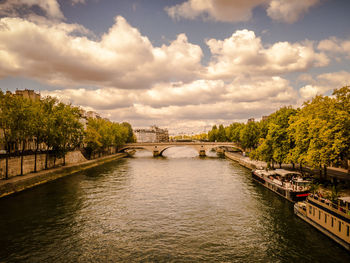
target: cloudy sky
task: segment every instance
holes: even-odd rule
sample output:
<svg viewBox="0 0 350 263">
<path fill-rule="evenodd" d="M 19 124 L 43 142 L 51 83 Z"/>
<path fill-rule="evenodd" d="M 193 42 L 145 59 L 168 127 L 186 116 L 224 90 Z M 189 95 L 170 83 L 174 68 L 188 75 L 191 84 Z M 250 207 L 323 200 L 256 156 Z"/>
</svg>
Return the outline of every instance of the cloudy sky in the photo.
<svg viewBox="0 0 350 263">
<path fill-rule="evenodd" d="M 114 121 L 128 121 L 135 127 L 146 127 L 154 124 L 169 128 L 171 133 L 194 133 L 206 131 L 215 123 L 229 124 L 234 121 L 245 121 L 251 117 L 258 119 L 285 105 L 296 106 L 318 94 L 330 94 L 332 90 L 350 84 L 350 1 L 346 0 L 118 0 L 0 0 L 0 86 L 1 90 L 34 89 L 44 95 L 58 96 L 63 101 L 79 105 L 88 110 L 93 110 Z"/>
</svg>

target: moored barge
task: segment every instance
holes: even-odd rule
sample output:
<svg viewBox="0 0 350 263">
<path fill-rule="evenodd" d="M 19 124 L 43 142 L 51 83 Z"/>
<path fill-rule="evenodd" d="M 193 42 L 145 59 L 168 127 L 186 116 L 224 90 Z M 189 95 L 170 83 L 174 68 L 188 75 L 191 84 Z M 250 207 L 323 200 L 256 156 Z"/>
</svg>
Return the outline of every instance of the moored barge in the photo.
<svg viewBox="0 0 350 263">
<path fill-rule="evenodd" d="M 294 213 L 302 219 L 313 226 L 320 231 L 341 245 L 345 248 L 350 251 L 350 197 L 344 197 L 338 199 L 337 203 L 332 202 L 317 195 L 311 195 L 303 202 L 299 202 L 294 205 Z"/>
<path fill-rule="evenodd" d="M 300 173 L 294 171 L 290 171 L 282 169 L 270 170 L 257 169 L 252 171 L 252 176 L 255 180 L 274 192 L 292 202 L 304 201 L 309 194 L 311 180 L 305 180 Z"/>
</svg>

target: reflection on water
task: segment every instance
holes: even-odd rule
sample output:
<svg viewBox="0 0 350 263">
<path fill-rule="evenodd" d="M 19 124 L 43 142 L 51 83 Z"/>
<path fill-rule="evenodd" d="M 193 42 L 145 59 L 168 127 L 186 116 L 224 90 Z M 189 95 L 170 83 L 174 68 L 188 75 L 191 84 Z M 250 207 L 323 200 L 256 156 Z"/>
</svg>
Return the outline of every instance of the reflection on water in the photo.
<svg viewBox="0 0 350 263">
<path fill-rule="evenodd" d="M 223 159 L 211 157 L 199 158 L 197 152 L 188 148 L 169 148 L 164 153 L 165 157 L 153 158 L 150 152 L 138 151 L 134 158 L 124 159 L 85 171 L 0 200 L 0 262 L 126 262 L 130 261 L 183 262 L 326 262 L 350 262 L 350 255 L 332 241 L 295 216 L 291 204 L 251 180 L 250 172 L 233 162 Z"/>
</svg>

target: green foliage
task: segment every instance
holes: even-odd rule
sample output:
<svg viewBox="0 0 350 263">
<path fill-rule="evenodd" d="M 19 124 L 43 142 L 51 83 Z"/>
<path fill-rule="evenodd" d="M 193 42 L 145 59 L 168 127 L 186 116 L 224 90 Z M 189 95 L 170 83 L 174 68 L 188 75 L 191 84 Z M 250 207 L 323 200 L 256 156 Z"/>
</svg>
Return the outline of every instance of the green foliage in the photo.
<svg viewBox="0 0 350 263">
<path fill-rule="evenodd" d="M 84 139 L 84 145 L 90 156 L 94 153 L 102 153 L 106 151 L 110 147 L 119 147 L 129 142 L 133 142 L 134 138 L 131 125 L 125 122 L 121 124 L 115 123 L 105 119 L 97 118 L 89 118 L 87 122 L 86 132 Z"/>
<path fill-rule="evenodd" d="M 291 118 L 289 130 L 289 135 L 294 141 L 294 147 L 289 154 L 289 159 L 315 167 L 328 166 L 331 164 L 339 164 L 348 158 L 350 146 L 350 138 L 349 134 L 350 124 L 350 114 L 348 110 L 350 93 L 349 87 L 345 87 L 334 92 L 335 97 L 317 96 L 311 101 L 306 102 L 298 112 L 295 117 Z"/>
<path fill-rule="evenodd" d="M 296 114 L 296 110 L 290 107 L 283 107 L 274 113 L 270 115 L 269 119 L 268 130 L 266 137 L 266 141 L 267 139 L 271 145 L 272 151 L 272 160 L 280 164 L 287 162 L 287 158 L 293 144 L 293 142 L 288 135 L 288 131 L 289 123 L 290 118 Z"/>
<path fill-rule="evenodd" d="M 325 197 L 326 198 L 330 200 L 334 203 L 336 203 L 339 197 L 339 189 L 334 185 L 333 184 L 331 191 L 331 192 L 326 194 Z"/>
<path fill-rule="evenodd" d="M 248 122 L 240 131 L 240 143 L 243 149 L 252 149 L 256 148 L 258 144 L 260 131 L 256 122 Z"/>
<path fill-rule="evenodd" d="M 227 141 L 226 136 L 226 132 L 224 127 L 221 123 L 221 125 L 219 125 L 219 127 L 216 137 L 217 135 L 216 140 L 219 142 L 223 142 Z"/>
<path fill-rule="evenodd" d="M 132 143 L 136 142 L 135 137 L 133 133 L 133 130 L 131 125 L 127 122 L 123 122 L 121 125 L 127 129 L 127 136 L 126 143 Z"/>
<path fill-rule="evenodd" d="M 228 135 L 229 140 L 233 142 L 240 143 L 240 132 L 243 128 L 245 125 L 246 124 L 236 122 L 236 123 L 231 124 L 229 127 L 229 137 Z"/>
<path fill-rule="evenodd" d="M 55 109 L 53 114 L 54 122 L 54 126 L 55 136 L 53 142 L 53 147 L 56 153 L 60 157 L 64 157 L 66 153 L 70 150 L 74 149 L 79 146 L 82 141 L 83 135 L 83 125 L 80 121 L 81 118 L 80 109 L 76 107 L 62 103 L 58 103 Z"/>
<path fill-rule="evenodd" d="M 134 137 L 131 125 L 126 122 L 120 124 L 111 122 L 104 119 L 89 119 L 85 128 L 81 109 L 72 105 L 63 103 L 54 98 L 46 97 L 39 100 L 32 100 L 8 93 L 4 94 L 0 91 L 0 128 L 3 134 L 1 139 L 5 146 L 6 151 L 8 155 L 13 151 L 21 151 L 23 157 L 26 142 L 34 138 L 35 144 L 35 153 L 37 152 L 40 144 L 45 144 L 47 155 L 45 168 L 47 168 L 47 158 L 50 151 L 57 157 L 63 157 L 65 162 L 65 156 L 67 152 L 81 146 L 83 142 L 88 150 L 101 152 L 110 147 L 117 147 L 129 142 L 134 142 Z"/>
<path fill-rule="evenodd" d="M 310 192 L 314 194 L 315 194 L 319 191 L 320 187 L 320 184 L 316 183 L 312 183 L 310 186 Z"/>
<path fill-rule="evenodd" d="M 170 137 L 171 140 L 183 140 L 200 141 L 207 141 L 208 139 L 208 134 L 206 133 L 199 133 L 201 134 L 187 135 L 178 135 Z"/>
<path fill-rule="evenodd" d="M 240 123 L 233 123 L 227 127 L 223 127 L 214 125 L 208 136 L 210 141 L 222 141 L 226 140 L 234 142 L 240 145 L 244 149 L 251 150 L 250 158 L 262 160 L 268 163 L 287 163 L 307 165 L 314 167 L 318 167 L 342 164 L 345 168 L 349 159 L 350 145 L 350 88 L 348 86 L 334 91 L 332 97 L 322 96 L 317 96 L 310 101 L 305 102 L 300 109 L 294 109 L 291 107 L 284 107 L 271 114 L 268 118 L 259 122 L 250 122 L 246 124 Z M 219 132 L 224 129 L 225 136 Z"/>
<path fill-rule="evenodd" d="M 217 140 L 218 134 L 218 130 L 216 125 L 215 124 L 212 128 L 212 130 L 208 132 L 208 140 L 212 142 L 215 142 Z"/>
</svg>

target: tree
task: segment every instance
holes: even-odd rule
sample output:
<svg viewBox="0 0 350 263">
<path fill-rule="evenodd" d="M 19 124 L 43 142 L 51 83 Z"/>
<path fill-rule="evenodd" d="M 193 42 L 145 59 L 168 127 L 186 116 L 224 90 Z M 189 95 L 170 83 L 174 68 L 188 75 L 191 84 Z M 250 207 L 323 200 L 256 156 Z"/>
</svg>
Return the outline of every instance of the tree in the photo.
<svg viewBox="0 0 350 263">
<path fill-rule="evenodd" d="M 295 117 L 291 118 L 291 121 L 289 130 L 290 136 L 294 141 L 294 148 L 290 151 L 288 159 L 297 160 L 301 163 L 305 163 L 315 168 L 320 168 L 320 174 L 322 174 L 322 166 L 324 171 L 325 176 L 327 172 L 327 166 L 339 163 L 342 157 L 347 155 L 349 150 L 349 117 L 348 110 L 343 106 L 346 106 L 346 89 L 343 89 L 334 99 L 326 96 L 317 96 L 310 101 L 305 102 L 303 106 L 298 112 Z M 344 103 L 341 98 L 345 98 Z"/>
<path fill-rule="evenodd" d="M 259 139 L 259 129 L 257 124 L 255 123 L 257 122 L 250 122 L 246 124 L 240 132 L 240 139 L 241 145 L 245 150 L 248 149 L 253 149 L 257 147 Z"/>
<path fill-rule="evenodd" d="M 92 155 L 97 149 L 98 149 L 102 147 L 101 139 L 101 135 L 98 131 L 98 127 L 97 119 L 92 118 L 88 118 L 85 132 L 84 141 L 84 145 L 90 159 Z"/>
<path fill-rule="evenodd" d="M 132 142 L 134 137 L 132 132 L 132 128 L 130 124 L 126 123 L 121 124 L 112 122 L 104 119 L 89 118 L 87 124 L 85 136 L 84 141 L 85 148 L 91 159 L 91 155 L 97 152 L 100 154 L 106 151 L 109 151 L 110 147 L 115 147 L 117 148 L 123 145 L 127 142 Z"/>
<path fill-rule="evenodd" d="M 309 124 L 307 116 L 303 116 L 299 108 L 296 115 L 290 117 L 289 125 L 290 124 L 287 130 L 289 139 L 293 144 L 291 147 L 287 156 L 287 161 L 293 163 L 299 163 L 301 170 L 303 165 L 307 163 L 306 157 L 310 142 L 309 133 Z"/>
<path fill-rule="evenodd" d="M 39 145 L 44 142 L 44 133 L 45 121 L 46 115 L 45 117 L 46 111 L 45 113 L 44 105 L 42 100 L 37 100 L 32 103 L 32 111 L 34 118 L 31 119 L 32 131 L 34 138 L 35 142 L 34 159 L 34 172 L 37 172 L 37 153 L 39 149 Z"/>
<path fill-rule="evenodd" d="M 257 149 L 253 150 L 250 156 L 253 159 L 265 161 L 267 164 L 269 168 L 272 163 L 272 168 L 273 166 L 274 161 L 273 156 L 273 147 L 272 145 L 273 143 L 270 137 L 266 137 L 268 138 L 260 138 L 259 143 L 259 147 L 258 145 Z"/>
<path fill-rule="evenodd" d="M 114 144 L 117 148 L 125 144 L 127 141 L 129 137 L 129 131 L 127 127 L 123 125 L 117 124 L 119 123 L 114 123 L 113 128 L 114 140 Z"/>
<path fill-rule="evenodd" d="M 42 100 L 42 104 L 44 112 L 42 135 L 43 137 L 43 141 L 46 145 L 45 170 L 46 169 L 48 169 L 48 161 L 49 153 L 53 146 L 55 142 L 57 135 L 58 137 L 57 132 L 55 128 L 56 126 L 56 117 L 57 117 L 56 113 L 58 101 L 57 99 L 51 97 L 47 97 Z"/>
<path fill-rule="evenodd" d="M 212 128 L 212 130 L 208 132 L 208 140 L 212 142 L 215 142 L 217 140 L 217 136 L 218 130 L 216 125 L 215 124 Z"/>
<path fill-rule="evenodd" d="M 126 129 L 127 127 L 127 133 L 128 133 L 126 141 L 126 143 L 131 143 L 135 142 L 135 140 L 132 127 L 128 122 L 123 122 L 121 125 L 125 127 Z"/>
<path fill-rule="evenodd" d="M 15 102 L 11 93 L 9 93 L 3 94 L 1 91 L 0 96 L 0 112 L 1 110 L 0 119 L 0 126 L 3 134 L 2 139 L 3 142 L 5 146 L 6 156 L 6 165 L 5 163 L 6 168 L 5 175 L 5 179 L 8 179 L 8 161 L 11 151 L 11 145 L 13 145 L 14 144 L 16 140 L 15 129 L 16 124 L 13 115 L 15 114 L 14 110 L 15 104 Z"/>
<path fill-rule="evenodd" d="M 230 134 L 228 137 L 230 141 L 237 143 L 239 143 L 241 142 L 240 138 L 240 134 L 241 130 L 245 127 L 245 124 L 235 122 L 237 123 L 233 123 L 229 126 Z"/>
<path fill-rule="evenodd" d="M 336 113 L 334 117 L 334 121 L 337 125 L 338 129 L 338 135 L 335 142 L 339 151 L 339 159 L 342 163 L 344 167 L 348 168 L 348 161 L 350 157 L 350 86 L 346 86 L 342 88 L 334 90 L 333 94 L 335 102 L 334 107 Z"/>
<path fill-rule="evenodd" d="M 297 111 L 291 107 L 282 107 L 277 111 L 269 116 L 268 131 L 266 137 L 272 142 L 273 159 L 281 166 L 282 163 L 287 162 L 287 158 L 290 150 L 293 145 L 293 143 L 288 135 L 289 119 L 290 121 L 291 116 L 295 115 Z"/>
<path fill-rule="evenodd" d="M 223 125 L 221 124 L 220 123 L 219 128 L 217 131 L 216 140 L 219 142 L 223 142 L 227 141 L 226 137 L 226 133 Z"/>
<path fill-rule="evenodd" d="M 338 123 L 333 120 L 337 119 L 334 104 L 334 100 L 328 97 L 320 96 L 316 96 L 311 102 L 307 102 L 301 111 L 303 118 L 306 118 L 309 127 L 308 138 L 310 142 L 307 150 L 306 157 L 307 163 L 313 167 L 324 167 L 325 173 L 326 176 L 326 167 L 330 165 L 333 162 L 337 161 L 341 148 L 341 131 Z"/>
<path fill-rule="evenodd" d="M 21 145 L 21 156 L 20 175 L 23 175 L 23 161 L 25 152 L 26 144 L 28 139 L 33 137 L 32 119 L 34 118 L 33 112 L 32 101 L 28 99 L 18 96 L 13 96 L 12 99 L 14 101 L 12 115 L 13 120 L 15 125 L 12 127 L 12 131 L 17 139 L 17 145 Z"/>
<path fill-rule="evenodd" d="M 71 105 L 68 105 L 63 103 L 59 103 L 56 108 L 55 115 L 55 122 L 56 134 L 54 142 L 55 152 L 59 157 L 63 157 L 63 165 L 65 165 L 65 157 L 67 152 L 74 149 L 79 146 L 82 141 L 83 135 L 83 126 L 80 120 L 81 116 L 80 109 Z"/>
</svg>

